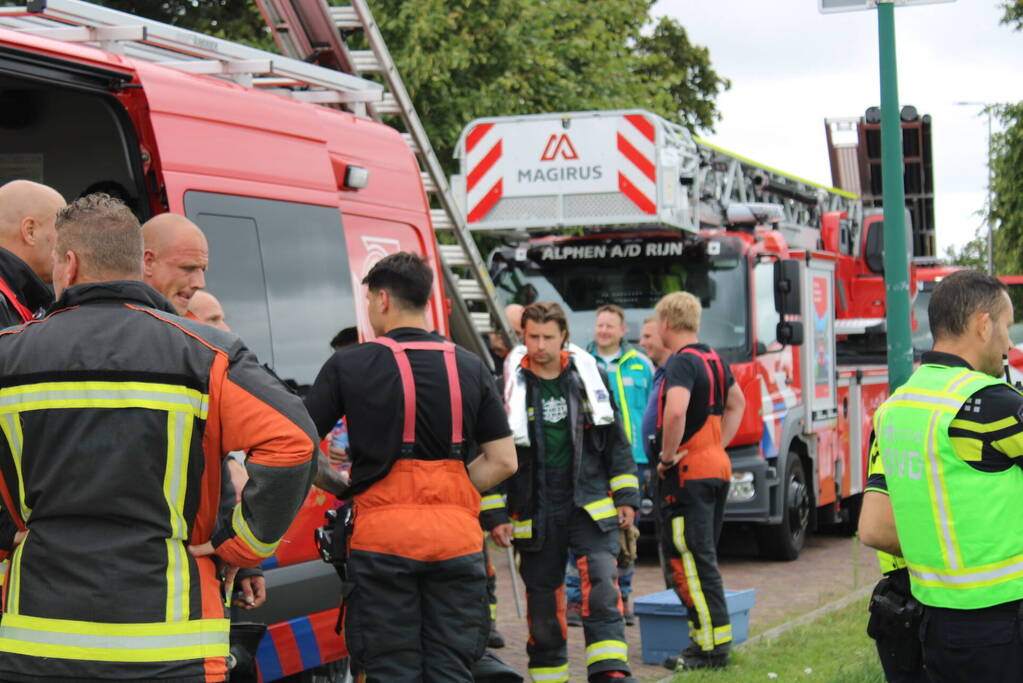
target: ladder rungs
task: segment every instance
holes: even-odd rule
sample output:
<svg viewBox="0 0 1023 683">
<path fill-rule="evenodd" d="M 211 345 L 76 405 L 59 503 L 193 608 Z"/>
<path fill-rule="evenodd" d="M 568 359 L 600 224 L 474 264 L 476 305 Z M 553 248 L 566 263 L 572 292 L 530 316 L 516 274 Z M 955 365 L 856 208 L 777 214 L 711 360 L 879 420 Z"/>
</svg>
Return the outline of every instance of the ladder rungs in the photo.
<svg viewBox="0 0 1023 683">
<path fill-rule="evenodd" d="M 431 209 L 430 211 L 432 224 L 435 230 L 450 230 L 454 228 L 454 226 L 448 215 L 447 211 L 443 209 Z M 466 263 L 459 265 L 470 265 L 467 261 Z M 461 253 L 461 247 L 458 245 L 459 252 Z"/>
<path fill-rule="evenodd" d="M 407 132 L 405 133 L 401 133 L 402 138 L 404 139 L 407 145 L 412 152 L 417 155 L 420 154 L 421 150 L 417 142 L 412 134 Z"/>
<path fill-rule="evenodd" d="M 340 29 L 361 29 L 362 25 L 354 8 L 347 5 L 347 7 L 330 7 L 331 18 Z"/>
<path fill-rule="evenodd" d="M 383 70 L 379 61 L 374 53 L 370 50 L 352 50 L 350 52 L 353 62 L 354 67 L 359 74 L 366 73 L 382 73 Z"/>
<path fill-rule="evenodd" d="M 457 285 L 459 292 L 463 299 L 477 301 L 484 301 L 485 297 L 481 286 L 475 279 L 457 279 Z"/>
<path fill-rule="evenodd" d="M 393 94 L 389 92 L 385 92 L 381 101 L 381 102 L 376 105 L 377 112 L 381 115 L 393 115 L 402 114 L 402 110 Z"/>
<path fill-rule="evenodd" d="M 459 267 L 465 267 L 470 265 L 469 260 L 459 244 L 438 244 L 443 262 L 450 268 Z"/>
<path fill-rule="evenodd" d="M 485 312 L 469 312 L 475 329 L 482 334 L 493 333 L 493 328 L 492 319 L 489 313 Z"/>
<path fill-rule="evenodd" d="M 421 174 L 424 190 L 428 193 L 433 193 L 437 192 L 437 186 L 432 177 L 428 172 L 422 172 Z"/>
</svg>

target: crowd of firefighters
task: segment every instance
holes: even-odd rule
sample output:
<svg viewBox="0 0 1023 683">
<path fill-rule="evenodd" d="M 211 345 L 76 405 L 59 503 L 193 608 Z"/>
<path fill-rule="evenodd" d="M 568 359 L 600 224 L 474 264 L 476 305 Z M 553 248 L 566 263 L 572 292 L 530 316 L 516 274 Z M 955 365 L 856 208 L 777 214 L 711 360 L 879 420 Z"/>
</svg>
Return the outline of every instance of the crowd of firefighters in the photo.
<svg viewBox="0 0 1023 683">
<path fill-rule="evenodd" d="M 725 666 L 732 637 L 715 552 L 730 475 L 725 446 L 737 428 L 744 402 L 726 364 L 698 339 L 701 303 L 686 292 L 666 295 L 644 326 L 642 343 L 655 362 L 626 345 L 624 312 L 611 304 L 597 312 L 595 340 L 588 351 L 570 344 L 567 317 L 555 302 L 537 302 L 510 310 L 521 344 L 496 350 L 504 370 L 498 382 L 481 359 L 429 330 L 425 315 L 434 273 L 422 258 L 402 251 L 378 261 L 364 278 L 373 342 L 347 345 L 330 358 L 302 399 L 280 381 L 228 329 L 219 302 L 203 291 L 209 251 L 202 230 L 182 215 L 162 214 L 142 225 L 118 198 L 91 194 L 69 203 L 50 187 L 22 180 L 0 186 L 0 384 L 0 493 L 3 509 L 0 547 L 9 562 L 0 635 L 0 679 L 13 681 L 94 680 L 224 680 L 229 674 L 227 604 L 251 610 L 266 600 L 266 586 L 256 567 L 274 552 L 311 484 L 339 495 L 354 511 L 345 535 L 344 621 L 346 641 L 356 671 L 367 681 L 469 681 L 491 634 L 481 523 L 498 546 L 515 545 L 527 593 L 529 674 L 535 681 L 568 681 L 566 608 L 585 633 L 587 673 L 590 681 L 632 681 L 625 632 L 631 573 L 628 546 L 634 559 L 636 514 L 643 494 L 655 498 L 667 580 L 688 607 L 692 645 L 668 663 L 681 669 Z M 314 446 L 344 418 L 348 468 L 335 468 Z M 574 595 L 565 598 L 566 566 Z"/>
<path fill-rule="evenodd" d="M 433 287 L 433 269 L 415 254 L 402 252 L 380 259 L 363 279 L 372 342 L 344 345 L 327 361 L 302 399 L 271 373 L 228 328 L 216 299 L 202 291 L 209 250 L 201 229 L 183 216 L 165 213 L 144 224 L 118 199 L 95 193 L 70 202 L 45 185 L 16 180 L 0 188 L 0 466 L 0 549 L 9 561 L 0 626 L 0 681 L 125 680 L 219 681 L 230 676 L 228 604 L 251 610 L 267 597 L 257 565 L 273 554 L 312 483 L 346 501 L 353 521 L 343 528 L 345 637 L 356 673 L 368 681 L 471 681 L 492 630 L 481 524 L 498 546 L 515 545 L 527 593 L 529 674 L 534 681 L 568 681 L 567 628 L 570 619 L 583 625 L 588 679 L 597 682 L 632 681 L 625 634 L 637 512 L 643 495 L 652 498 L 666 580 L 687 607 L 691 645 L 665 663 L 676 671 L 726 666 L 732 636 L 715 552 L 731 473 L 726 447 L 741 421 L 745 401 L 725 362 L 699 339 L 701 302 L 684 291 L 664 295 L 643 327 L 641 341 L 650 358 L 627 345 L 624 311 L 609 303 L 596 312 L 594 343 L 586 350 L 570 344 L 567 317 L 556 302 L 535 302 L 508 310 L 521 344 L 493 349 L 501 370 L 498 383 L 482 360 L 429 330 L 425 313 Z M 914 375 L 876 412 L 870 481 L 860 524 L 864 541 L 888 553 L 889 575 L 875 594 L 872 629 L 890 680 L 1023 680 L 1021 565 L 1014 505 L 1023 495 L 1023 397 L 999 378 L 1014 312 L 1003 285 L 993 278 L 964 270 L 938 284 L 928 310 L 936 346 Z M 315 446 L 344 419 L 350 468 L 334 468 Z"/>
</svg>

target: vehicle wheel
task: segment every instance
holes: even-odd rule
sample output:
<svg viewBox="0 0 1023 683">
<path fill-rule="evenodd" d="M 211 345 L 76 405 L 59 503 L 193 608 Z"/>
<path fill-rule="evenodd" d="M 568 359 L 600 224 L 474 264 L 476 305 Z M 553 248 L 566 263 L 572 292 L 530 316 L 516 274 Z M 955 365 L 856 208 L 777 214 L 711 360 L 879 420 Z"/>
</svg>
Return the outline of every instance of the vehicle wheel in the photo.
<svg viewBox="0 0 1023 683">
<path fill-rule="evenodd" d="M 761 525 L 757 527 L 757 540 L 761 556 L 766 559 L 785 561 L 795 560 L 804 546 L 809 525 L 811 506 L 810 494 L 802 464 L 798 454 L 790 453 L 788 457 L 782 487 L 782 521 L 775 525 Z"/>
<path fill-rule="evenodd" d="M 314 669 L 305 671 L 280 679 L 281 683 L 353 683 L 354 680 L 350 672 L 349 659 L 345 658 L 327 663 Z"/>
</svg>

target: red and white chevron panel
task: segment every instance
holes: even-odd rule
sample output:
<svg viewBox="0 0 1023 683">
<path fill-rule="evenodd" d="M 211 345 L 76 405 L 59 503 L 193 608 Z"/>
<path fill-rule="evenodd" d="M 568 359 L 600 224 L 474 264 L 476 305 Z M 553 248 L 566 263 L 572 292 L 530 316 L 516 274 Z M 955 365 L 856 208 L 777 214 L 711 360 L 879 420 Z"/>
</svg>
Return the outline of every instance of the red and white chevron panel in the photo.
<svg viewBox="0 0 1023 683">
<path fill-rule="evenodd" d="M 618 182 L 619 190 L 629 198 L 640 210 L 647 214 L 655 214 L 657 193 L 655 157 L 655 129 L 651 121 L 642 115 L 626 115 L 620 118 L 617 134 L 617 148 L 622 157 L 619 161 Z"/>
<path fill-rule="evenodd" d="M 468 171 L 466 178 L 467 205 L 468 209 L 467 222 L 472 223 L 480 221 L 503 196 L 503 180 L 496 166 L 503 154 L 502 140 L 493 123 L 483 123 L 475 126 L 468 134 L 465 141 L 466 167 Z"/>
</svg>

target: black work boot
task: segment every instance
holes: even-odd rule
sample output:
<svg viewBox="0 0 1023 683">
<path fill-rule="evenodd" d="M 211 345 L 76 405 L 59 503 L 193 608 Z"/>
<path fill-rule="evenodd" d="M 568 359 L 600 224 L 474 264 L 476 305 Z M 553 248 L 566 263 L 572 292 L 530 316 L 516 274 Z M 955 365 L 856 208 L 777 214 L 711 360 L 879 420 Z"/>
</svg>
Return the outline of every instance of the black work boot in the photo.
<svg viewBox="0 0 1023 683">
<path fill-rule="evenodd" d="M 500 649 L 505 647 L 505 641 L 502 635 L 497 629 L 495 624 L 491 623 L 491 629 L 488 636 L 487 647 L 493 649 Z"/>
<path fill-rule="evenodd" d="M 692 644 L 676 656 L 667 657 L 662 664 L 667 669 L 678 672 L 702 669 L 723 668 L 727 666 L 730 648 L 726 646 L 718 646 L 710 651 L 704 651 L 698 645 Z"/>
</svg>

